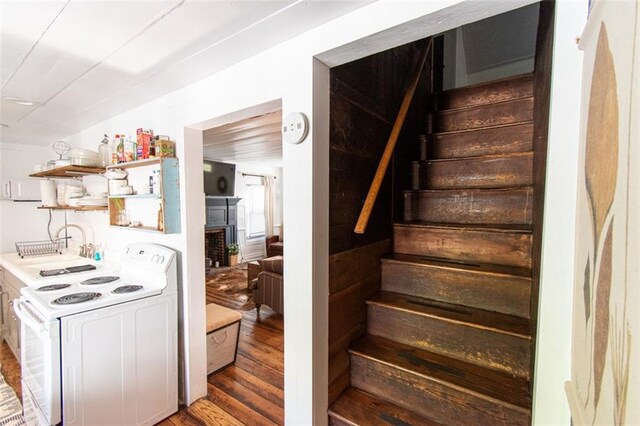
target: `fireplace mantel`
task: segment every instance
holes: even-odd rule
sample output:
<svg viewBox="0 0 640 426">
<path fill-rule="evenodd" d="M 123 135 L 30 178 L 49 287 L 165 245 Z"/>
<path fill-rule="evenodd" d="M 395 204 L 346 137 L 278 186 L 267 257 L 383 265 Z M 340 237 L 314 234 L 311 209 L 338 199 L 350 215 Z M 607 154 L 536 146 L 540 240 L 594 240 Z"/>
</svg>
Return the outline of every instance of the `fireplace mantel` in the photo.
<svg viewBox="0 0 640 426">
<path fill-rule="evenodd" d="M 206 223 L 205 228 L 222 227 L 228 226 L 237 227 L 237 205 L 241 198 L 213 197 L 205 197 L 206 207 Z M 235 242 L 235 235 L 232 242 Z"/>
</svg>

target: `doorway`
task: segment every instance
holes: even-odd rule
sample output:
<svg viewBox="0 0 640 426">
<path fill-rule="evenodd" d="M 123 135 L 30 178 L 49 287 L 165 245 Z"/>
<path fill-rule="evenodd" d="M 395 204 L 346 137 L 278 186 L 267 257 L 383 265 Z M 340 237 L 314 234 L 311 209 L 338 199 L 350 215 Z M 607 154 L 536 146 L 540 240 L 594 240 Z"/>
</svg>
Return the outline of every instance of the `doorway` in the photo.
<svg viewBox="0 0 640 426">
<path fill-rule="evenodd" d="M 203 421 L 210 413 L 239 420 L 245 424 L 284 423 L 284 366 L 283 261 L 279 262 L 280 270 L 274 270 L 273 242 L 283 246 L 282 205 L 283 180 L 281 126 L 282 119 L 281 102 L 277 100 L 225 115 L 199 124 L 195 132 L 202 149 L 203 191 L 201 202 L 204 208 L 204 229 L 200 230 L 204 248 L 200 262 L 204 268 L 203 281 L 204 295 L 202 303 L 210 316 L 210 305 L 241 318 L 237 334 L 237 350 L 231 358 L 220 359 L 216 353 L 235 332 L 212 337 L 208 334 L 206 347 L 208 363 L 206 382 L 207 398 L 198 400 L 198 407 L 190 406 L 183 414 Z M 194 301 L 198 310 L 204 307 Z"/>
</svg>

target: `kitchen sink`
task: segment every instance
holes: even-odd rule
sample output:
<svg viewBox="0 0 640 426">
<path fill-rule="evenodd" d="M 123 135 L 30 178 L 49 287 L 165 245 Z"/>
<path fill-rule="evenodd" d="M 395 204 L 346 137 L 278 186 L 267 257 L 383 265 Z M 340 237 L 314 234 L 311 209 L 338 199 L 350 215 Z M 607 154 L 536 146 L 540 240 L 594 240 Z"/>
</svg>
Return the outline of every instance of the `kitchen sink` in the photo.
<svg viewBox="0 0 640 426">
<path fill-rule="evenodd" d="M 50 254 L 46 255 L 30 256 L 22 258 L 19 258 L 17 254 L 15 259 L 13 259 L 13 263 L 18 266 L 29 267 L 38 265 L 42 265 L 57 264 L 67 262 L 73 262 L 77 260 L 82 260 L 91 262 L 93 260 L 89 259 L 81 258 L 77 253 L 73 252 L 67 252 L 62 254 Z"/>
</svg>

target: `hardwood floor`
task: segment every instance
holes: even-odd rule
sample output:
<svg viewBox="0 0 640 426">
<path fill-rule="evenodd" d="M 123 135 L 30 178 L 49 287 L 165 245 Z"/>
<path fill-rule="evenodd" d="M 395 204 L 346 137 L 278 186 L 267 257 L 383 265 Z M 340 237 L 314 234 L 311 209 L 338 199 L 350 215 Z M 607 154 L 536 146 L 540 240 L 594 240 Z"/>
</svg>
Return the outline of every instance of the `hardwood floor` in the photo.
<svg viewBox="0 0 640 426">
<path fill-rule="evenodd" d="M 0 356 L 1 372 L 7 383 L 12 387 L 20 401 L 22 401 L 21 374 L 20 365 L 5 341 L 0 344 Z"/>
<path fill-rule="evenodd" d="M 188 407 L 181 408 L 179 412 L 159 424 L 163 426 L 186 425 L 284 425 L 284 354 L 284 327 L 283 316 L 262 305 L 260 316 L 256 316 L 256 310 L 240 311 L 243 315 L 236 363 L 208 377 L 208 395 Z M 246 302 L 243 298 L 207 289 L 207 303 L 216 303 L 236 310 Z"/>
<path fill-rule="evenodd" d="M 208 395 L 188 407 L 181 407 L 179 412 L 158 424 L 163 426 L 192 425 L 284 425 L 284 397 L 283 393 L 284 381 L 284 328 L 283 317 L 264 305 L 258 318 L 255 309 L 248 311 L 241 311 L 243 318 L 240 332 L 238 353 L 236 363 L 208 377 Z M 0 362 L 2 366 L 2 374 L 21 400 L 20 366 L 5 342 L 0 345 Z M 244 302 L 222 293 L 207 291 L 207 303 L 215 303 L 232 308 L 240 307 Z"/>
</svg>

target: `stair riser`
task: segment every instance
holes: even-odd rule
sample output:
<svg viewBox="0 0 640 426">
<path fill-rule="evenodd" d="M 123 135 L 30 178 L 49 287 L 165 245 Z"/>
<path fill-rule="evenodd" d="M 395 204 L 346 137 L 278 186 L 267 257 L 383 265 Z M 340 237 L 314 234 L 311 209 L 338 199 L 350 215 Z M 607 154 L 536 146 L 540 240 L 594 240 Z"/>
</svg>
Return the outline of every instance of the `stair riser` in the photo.
<svg viewBox="0 0 640 426">
<path fill-rule="evenodd" d="M 532 151 L 533 131 L 533 125 L 529 123 L 511 126 L 476 130 L 457 133 L 434 134 L 429 142 L 427 147 L 430 159 L 437 159 L 458 158 Z"/>
<path fill-rule="evenodd" d="M 449 109 L 480 105 L 491 103 L 504 101 L 533 95 L 533 81 L 532 76 L 489 84 L 473 86 L 445 91 L 439 96 L 438 101 L 439 109 Z"/>
<path fill-rule="evenodd" d="M 530 423 L 529 415 L 523 410 L 499 404 L 493 400 L 480 398 L 475 395 L 407 372 L 354 354 L 351 361 L 352 369 L 351 379 L 352 385 L 365 391 L 382 397 L 404 408 L 411 410 L 445 424 L 463 424 L 502 425 L 507 424 L 526 425 Z"/>
<path fill-rule="evenodd" d="M 502 333 L 491 329 L 477 328 L 465 323 L 450 321 L 444 318 L 427 316 L 382 305 L 374 304 L 368 304 L 368 333 L 421 349 L 428 350 L 488 368 L 528 378 L 530 363 L 530 343 L 529 339 L 516 335 Z"/>
<path fill-rule="evenodd" d="M 531 186 L 533 181 L 533 154 L 518 154 L 501 157 L 481 157 L 457 160 L 420 162 L 418 167 L 412 167 L 413 174 L 417 170 L 419 174 L 418 178 L 413 177 L 412 180 L 419 182 L 420 189 L 485 189 L 512 187 Z"/>
<path fill-rule="evenodd" d="M 505 125 L 515 123 L 521 123 L 533 120 L 533 98 L 529 97 L 500 103 L 456 110 L 451 110 L 438 113 L 433 117 L 434 129 L 435 132 L 447 132 L 481 128 L 491 126 Z"/>
<path fill-rule="evenodd" d="M 400 253 L 454 260 L 471 263 L 506 265 L 531 268 L 531 234 L 502 232 L 479 230 L 468 230 L 462 231 L 456 228 L 441 228 L 415 227 L 396 225 L 394 229 L 394 253 Z"/>
<path fill-rule="evenodd" d="M 357 389 L 353 387 L 349 387 L 340 396 L 329 408 L 329 415 L 336 422 L 329 424 L 354 426 L 375 425 L 381 425 L 410 426 L 414 425 L 429 426 L 442 426 L 441 424 L 419 415 L 412 410 L 407 410 L 401 407 Z"/>
<path fill-rule="evenodd" d="M 413 264 L 390 261 L 382 261 L 382 290 L 398 293 L 460 305 L 529 318 L 530 314 L 530 303 L 531 281 L 527 278 L 506 275 L 436 267 L 428 265 Z"/>
<path fill-rule="evenodd" d="M 481 191 L 468 191 L 464 190 L 431 192 L 408 192 L 404 194 L 404 221 L 423 221 L 441 223 L 474 224 L 515 224 L 530 225 L 532 221 L 532 201 L 533 191 L 530 187 L 511 190 Z"/>
</svg>

